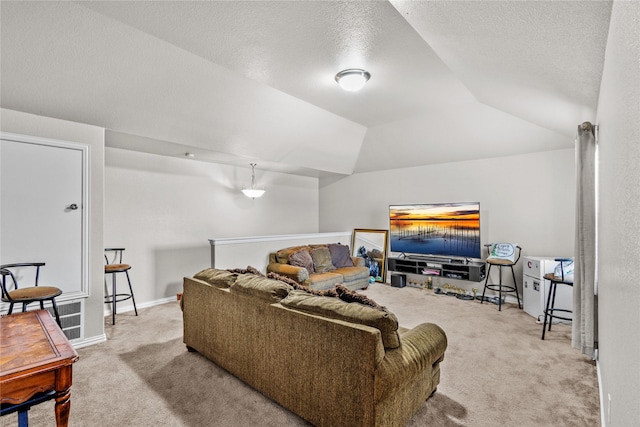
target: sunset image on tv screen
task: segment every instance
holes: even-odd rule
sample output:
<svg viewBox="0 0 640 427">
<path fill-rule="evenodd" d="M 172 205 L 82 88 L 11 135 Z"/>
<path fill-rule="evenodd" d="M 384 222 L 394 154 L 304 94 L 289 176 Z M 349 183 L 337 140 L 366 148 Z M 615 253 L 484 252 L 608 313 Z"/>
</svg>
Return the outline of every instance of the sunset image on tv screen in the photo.
<svg viewBox="0 0 640 427">
<path fill-rule="evenodd" d="M 480 207 L 478 203 L 450 203 L 428 204 L 390 205 L 390 251 L 395 252 L 470 258 L 480 258 Z"/>
</svg>

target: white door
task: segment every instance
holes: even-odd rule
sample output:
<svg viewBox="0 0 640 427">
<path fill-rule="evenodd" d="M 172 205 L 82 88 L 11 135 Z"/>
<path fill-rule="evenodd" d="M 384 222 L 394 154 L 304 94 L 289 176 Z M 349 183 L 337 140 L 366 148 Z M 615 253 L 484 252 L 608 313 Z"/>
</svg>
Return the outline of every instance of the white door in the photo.
<svg viewBox="0 0 640 427">
<path fill-rule="evenodd" d="M 88 295 L 86 215 L 87 162 L 88 146 L 44 139 L 2 134 L 0 151 L 0 264 L 23 262 L 45 262 L 40 278 L 40 284 L 59 287 L 64 292 L 57 300 L 64 300 Z M 30 278 L 25 276 L 26 284 Z"/>
</svg>

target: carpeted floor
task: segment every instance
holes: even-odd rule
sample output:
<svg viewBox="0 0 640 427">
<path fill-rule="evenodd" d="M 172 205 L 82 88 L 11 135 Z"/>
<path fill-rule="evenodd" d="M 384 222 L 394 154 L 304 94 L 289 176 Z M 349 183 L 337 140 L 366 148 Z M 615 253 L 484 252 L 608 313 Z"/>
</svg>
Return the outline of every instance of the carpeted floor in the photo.
<svg viewBox="0 0 640 427">
<path fill-rule="evenodd" d="M 423 322 L 437 323 L 448 333 L 449 345 L 442 366 L 442 377 L 438 391 L 415 415 L 408 426 L 426 426 L 598 426 L 600 422 L 596 369 L 592 362 L 570 347 L 570 325 L 555 325 L 542 342 L 540 324 L 513 304 L 506 304 L 499 313 L 495 304 L 466 301 L 413 288 L 395 288 L 375 283 L 363 293 L 395 312 L 402 326 L 411 327 Z M 74 365 L 70 426 L 85 426 L 304 426 L 308 424 L 196 353 L 188 353 L 182 342 L 181 312 L 176 302 L 141 310 L 137 318 L 130 312 L 118 314 L 116 326 L 106 322 L 107 342 L 78 350 L 81 359 Z M 53 402 L 46 402 L 31 409 L 29 416 L 31 427 L 55 425 Z M 1 426 L 17 426 L 17 417 L 13 414 L 0 418 Z M 285 371 L 273 375 L 286 375 Z"/>
</svg>

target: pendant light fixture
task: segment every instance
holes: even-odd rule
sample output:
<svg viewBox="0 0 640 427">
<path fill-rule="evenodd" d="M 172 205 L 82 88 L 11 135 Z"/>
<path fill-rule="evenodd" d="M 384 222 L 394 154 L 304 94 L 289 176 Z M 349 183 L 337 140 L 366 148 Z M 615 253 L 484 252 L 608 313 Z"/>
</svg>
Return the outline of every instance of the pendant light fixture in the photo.
<svg viewBox="0 0 640 427">
<path fill-rule="evenodd" d="M 361 69 L 347 69 L 341 71 L 336 74 L 335 79 L 338 84 L 345 90 L 350 91 L 357 91 L 361 89 L 370 78 L 371 76 L 369 72 L 365 70 Z"/>
<path fill-rule="evenodd" d="M 250 188 L 243 187 L 242 191 L 244 195 L 248 197 L 253 199 L 261 197 L 265 192 L 265 190 L 256 186 L 255 177 L 255 169 L 256 163 L 249 163 L 252 169 L 252 173 L 251 186 Z"/>
</svg>

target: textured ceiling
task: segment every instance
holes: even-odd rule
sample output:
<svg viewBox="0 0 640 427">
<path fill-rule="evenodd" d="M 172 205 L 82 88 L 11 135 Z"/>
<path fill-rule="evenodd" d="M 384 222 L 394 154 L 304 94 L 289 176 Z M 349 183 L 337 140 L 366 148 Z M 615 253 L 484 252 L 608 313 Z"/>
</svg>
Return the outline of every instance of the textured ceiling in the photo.
<svg viewBox="0 0 640 427">
<path fill-rule="evenodd" d="M 594 119 L 611 6 L 609 1 L 539 2 L 440 1 L 230 2 L 23 2 L 1 1 L 0 104 L 6 108 L 106 127 L 107 145 L 179 157 L 189 150 L 201 160 L 248 166 L 249 161 L 257 161 L 260 168 L 312 176 L 334 176 L 378 170 L 566 148 L 571 147 L 577 123 Z M 343 92 L 332 79 L 338 70 L 362 66 L 373 76 L 361 92 Z"/>
</svg>

